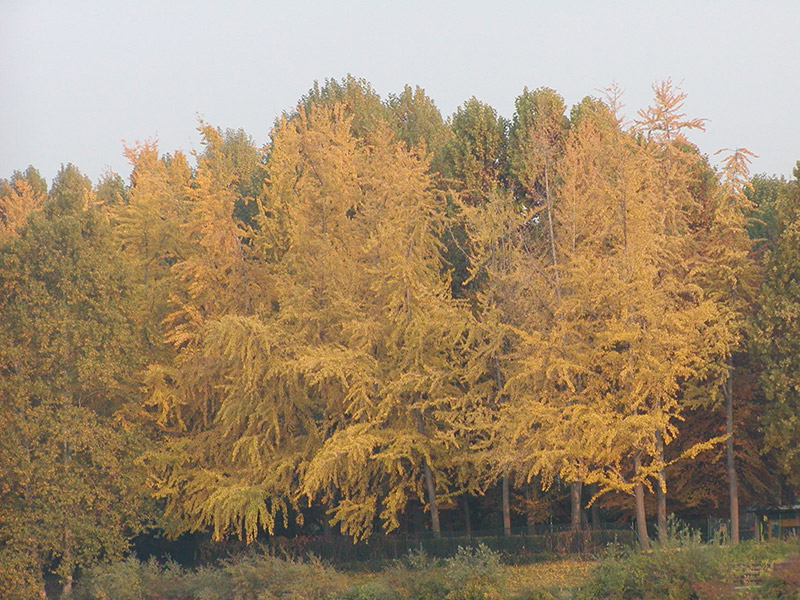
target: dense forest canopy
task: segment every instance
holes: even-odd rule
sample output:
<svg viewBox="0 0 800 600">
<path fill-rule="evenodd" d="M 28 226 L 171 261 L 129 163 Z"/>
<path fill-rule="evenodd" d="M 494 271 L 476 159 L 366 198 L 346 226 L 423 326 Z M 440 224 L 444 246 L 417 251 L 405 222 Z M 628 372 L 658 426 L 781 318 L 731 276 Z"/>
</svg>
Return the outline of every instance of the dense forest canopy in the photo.
<svg viewBox="0 0 800 600">
<path fill-rule="evenodd" d="M 366 81 L 349 78 L 317 84 L 275 123 L 268 145 L 258 149 L 247 133 L 198 124 L 204 142 L 193 163 L 181 151 L 165 155 L 152 141 L 124 148 L 133 169 L 127 181 L 112 172 L 93 185 L 74 165 L 64 166 L 49 187 L 32 166 L 0 182 L 0 426 L 0 586 L 25 598 L 42 590 L 44 574 L 54 574 L 67 592 L 80 569 L 126 552 L 137 533 L 208 531 L 216 538 L 339 531 L 358 540 L 380 531 L 498 526 L 509 534 L 513 522 L 569 521 L 574 530 L 606 520 L 636 520 L 640 544 L 648 547 L 647 514 L 664 533 L 668 513 L 729 515 L 738 540 L 739 506 L 794 501 L 800 486 L 800 328 L 796 319 L 800 305 L 800 169 L 795 180 L 749 175 L 746 149 L 725 150 L 718 168 L 685 135 L 704 123 L 681 113 L 685 95 L 669 81 L 654 86 L 654 101 L 630 123 L 620 119 L 618 90 L 568 108 L 556 90 L 522 90 L 510 121 L 474 97 L 445 119 L 422 89 L 409 87 L 383 100 Z"/>
</svg>

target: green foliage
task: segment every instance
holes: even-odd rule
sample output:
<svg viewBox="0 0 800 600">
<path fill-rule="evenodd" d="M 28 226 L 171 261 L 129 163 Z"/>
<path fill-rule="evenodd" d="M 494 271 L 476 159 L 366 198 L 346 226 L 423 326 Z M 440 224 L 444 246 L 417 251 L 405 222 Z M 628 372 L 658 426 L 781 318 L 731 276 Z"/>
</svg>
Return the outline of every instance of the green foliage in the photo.
<svg viewBox="0 0 800 600">
<path fill-rule="evenodd" d="M 306 561 L 281 559 L 261 552 L 252 551 L 242 556 L 227 560 L 218 565 L 188 570 L 172 562 L 161 564 L 155 561 L 142 562 L 132 559 L 93 568 L 82 580 L 75 594 L 76 600 L 189 600 L 269 600 L 273 599 L 322 600 L 344 597 L 347 589 L 346 577 L 313 559 Z"/>
<path fill-rule="evenodd" d="M 449 600 L 500 600 L 506 597 L 504 582 L 505 578 L 504 568 L 500 560 L 500 555 L 483 544 L 479 544 L 476 548 L 468 548 L 460 547 L 454 556 L 445 560 L 444 577 L 449 590 L 445 598 Z"/>
<path fill-rule="evenodd" d="M 800 218 L 800 178 L 784 186 L 775 203 L 777 231 L 772 249 L 767 253 L 765 280 L 758 297 L 760 308 L 755 318 L 756 332 L 756 343 L 763 366 L 761 380 L 768 402 L 762 420 L 766 443 L 772 448 L 783 471 L 792 485 L 800 487 L 800 429 L 797 425 L 797 416 L 800 406 L 797 374 L 800 370 L 800 340 L 797 314 L 800 303 Z"/>
<path fill-rule="evenodd" d="M 569 122 L 565 114 L 566 108 L 562 97 L 552 89 L 542 88 L 532 91 L 525 88 L 515 101 L 515 112 L 509 133 L 509 160 L 511 173 L 515 181 L 515 187 L 528 196 L 530 203 L 540 202 L 539 197 L 547 193 L 546 187 L 555 183 L 553 168 L 563 149 Z"/>
<path fill-rule="evenodd" d="M 743 573 L 755 570 L 759 575 L 753 584 L 757 585 L 766 584 L 766 588 L 753 590 L 756 598 L 768 598 L 772 584 L 782 590 L 791 588 L 792 574 L 785 578 L 782 570 L 772 575 L 773 566 L 792 556 L 798 547 L 797 541 L 789 542 L 774 541 L 765 543 L 745 542 L 736 546 L 705 545 L 698 542 L 694 535 L 682 533 L 665 547 L 649 553 L 635 553 L 621 557 L 617 556 L 601 560 L 578 595 L 581 600 L 615 600 L 643 598 L 678 600 L 698 598 L 735 598 L 734 586 L 738 584 Z"/>
<path fill-rule="evenodd" d="M 301 99 L 299 104 L 307 114 L 315 107 L 323 107 L 332 108 L 336 106 L 342 107 L 350 125 L 352 134 L 358 138 L 368 138 L 376 129 L 389 122 L 391 110 L 381 99 L 379 95 L 365 79 L 348 74 L 340 80 L 332 79 L 327 79 L 321 84 L 315 81 L 313 86 Z"/>
<path fill-rule="evenodd" d="M 450 119 L 452 135 L 442 150 L 442 155 L 445 162 L 444 175 L 452 180 L 455 187 L 464 193 L 465 197 L 473 204 L 483 202 L 506 175 L 507 171 L 507 122 L 497 114 L 495 109 L 473 97 L 460 106 Z"/>
<path fill-rule="evenodd" d="M 58 174 L 49 197 L 40 210 L 30 214 L 16 236 L 0 241 L 0 407 L 0 426 L 5 434 L 0 439 L 0 471 L 3 475 L 0 490 L 0 574 L 8 591 L 41 579 L 45 570 L 52 570 L 68 590 L 75 571 L 105 556 L 119 556 L 127 547 L 127 534 L 135 533 L 148 514 L 143 505 L 143 473 L 134 461 L 143 441 L 135 431 L 121 428 L 113 414 L 133 398 L 136 390 L 135 375 L 143 363 L 142 341 L 135 324 L 130 276 L 116 250 L 106 216 L 96 205 L 90 182 L 71 164 Z"/>
<path fill-rule="evenodd" d="M 450 132 L 433 100 L 419 87 L 413 88 L 407 85 L 399 95 L 390 95 L 386 103 L 391 113 L 391 123 L 397 139 L 406 143 L 410 148 L 421 147 L 430 153 L 436 155 L 448 138 Z"/>
</svg>

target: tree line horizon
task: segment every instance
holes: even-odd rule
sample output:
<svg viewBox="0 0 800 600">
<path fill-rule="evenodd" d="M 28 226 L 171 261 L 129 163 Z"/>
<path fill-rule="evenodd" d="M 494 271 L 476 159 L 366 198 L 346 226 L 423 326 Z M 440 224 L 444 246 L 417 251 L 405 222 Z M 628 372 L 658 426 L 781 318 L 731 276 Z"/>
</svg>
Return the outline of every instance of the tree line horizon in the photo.
<svg viewBox="0 0 800 600">
<path fill-rule="evenodd" d="M 66 593 L 80 570 L 126 552 L 133 537 L 145 531 L 175 535 L 196 529 L 246 541 L 312 520 L 358 539 L 408 526 L 414 507 L 423 507 L 431 534 L 441 535 L 441 508 L 462 505 L 469 520 L 469 500 L 495 494 L 503 529 L 509 535 L 514 514 L 532 524 L 552 518 L 563 488 L 572 529 L 582 528 L 587 509 L 634 520 L 640 546 L 648 549 L 647 514 L 655 514 L 658 535 L 666 535 L 668 513 L 729 515 L 733 543 L 739 538 L 739 505 L 795 501 L 800 483 L 799 375 L 800 169 L 793 180 L 749 174 L 750 151 L 725 150 L 718 168 L 685 135 L 705 122 L 682 114 L 685 94 L 669 80 L 653 85 L 654 101 L 631 122 L 620 118 L 620 90 L 567 107 L 559 93 L 548 88 L 522 90 L 510 121 L 473 97 L 446 120 L 419 86 L 382 99 L 365 80 L 348 77 L 315 85 L 277 121 L 262 149 L 242 130 L 222 130 L 200 121 L 203 148 L 192 167 L 184 153 L 162 154 L 154 141 L 124 147 L 133 170 L 127 180 L 110 172 L 95 185 L 70 163 L 48 185 L 32 166 L 0 181 L 0 426 L 0 586 L 25 593 L 43 593 L 45 575 L 57 577 Z"/>
</svg>

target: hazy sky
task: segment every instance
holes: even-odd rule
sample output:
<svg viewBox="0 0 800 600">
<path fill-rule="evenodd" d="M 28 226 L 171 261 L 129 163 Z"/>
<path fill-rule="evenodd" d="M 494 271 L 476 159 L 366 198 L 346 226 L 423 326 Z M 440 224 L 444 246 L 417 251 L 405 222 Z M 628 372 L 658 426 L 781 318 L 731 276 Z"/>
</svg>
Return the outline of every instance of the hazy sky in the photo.
<svg viewBox="0 0 800 600">
<path fill-rule="evenodd" d="M 0 0 L 0 178 L 33 163 L 49 181 L 62 163 L 73 162 L 95 180 L 109 167 L 126 177 L 130 171 L 122 150 L 123 142 L 156 138 L 162 152 L 198 149 L 199 139 L 195 130 L 198 115 L 214 126 L 243 128 L 260 144 L 265 143 L 276 115 L 292 107 L 314 81 L 351 74 L 367 79 L 382 96 L 400 91 L 405 83 L 422 86 L 446 116 L 473 94 L 510 118 L 516 96 L 526 87 L 552 86 L 571 105 L 616 81 L 625 91 L 624 101 L 629 117 L 649 103 L 652 83 L 670 76 L 689 96 L 685 107 L 689 116 L 709 118 L 706 132 L 692 138 L 707 155 L 723 147 L 746 147 L 758 155 L 752 171 L 790 175 L 800 151 L 800 2 L 753 0 L 749 2 L 675 1 L 492 1 L 414 2 L 398 0 L 245 2 L 117 1 L 72 1 Z"/>
</svg>

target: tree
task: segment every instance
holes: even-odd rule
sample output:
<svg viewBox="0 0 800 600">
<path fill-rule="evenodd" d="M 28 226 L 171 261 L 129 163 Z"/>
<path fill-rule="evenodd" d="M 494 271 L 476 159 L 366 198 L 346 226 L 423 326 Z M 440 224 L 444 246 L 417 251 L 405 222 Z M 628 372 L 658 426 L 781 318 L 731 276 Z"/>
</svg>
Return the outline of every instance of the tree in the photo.
<svg viewBox="0 0 800 600">
<path fill-rule="evenodd" d="M 511 349 L 515 339 L 513 328 L 522 326 L 538 296 L 538 290 L 527 288 L 516 276 L 519 263 L 526 261 L 525 246 L 527 215 L 509 193 L 498 188 L 484 202 L 474 205 L 464 201 L 460 205 L 470 250 L 471 278 L 480 282 L 470 299 L 476 319 L 465 348 L 464 378 L 467 388 L 463 407 L 464 421 L 464 437 L 470 440 L 477 458 L 472 461 L 471 478 L 482 480 L 479 489 L 500 479 L 502 498 L 503 527 L 505 535 L 510 535 L 510 468 L 507 460 L 508 448 L 496 430 L 497 415 L 508 400 L 504 389 Z"/>
<path fill-rule="evenodd" d="M 343 107 L 344 115 L 349 117 L 353 135 L 357 138 L 366 138 L 374 130 L 390 122 L 392 111 L 383 101 L 367 80 L 348 75 L 340 80 L 326 79 L 322 85 L 315 81 L 313 87 L 301 98 L 298 108 L 302 107 L 306 113 L 310 112 L 314 106 L 325 106 L 329 108 L 336 106 Z M 298 116 L 300 112 L 296 111 L 288 116 Z"/>
<path fill-rule="evenodd" d="M 142 512 L 140 473 L 133 460 L 140 444 L 135 432 L 122 430 L 113 419 L 114 412 L 133 397 L 137 388 L 133 375 L 142 364 L 142 349 L 130 309 L 131 287 L 125 267 L 115 248 L 107 220 L 95 205 L 90 182 L 70 165 L 61 169 L 41 210 L 29 217 L 18 236 L 0 243 L 0 308 L 4 316 L 0 328 L 0 389 L 3 435 L 0 452 L 3 485 L 0 489 L 0 574 L 5 592 L 23 597 L 43 594 L 42 573 L 53 568 L 68 594 L 75 571 L 105 556 L 118 556 L 127 546 L 127 535 L 136 530 L 146 513 Z"/>
<path fill-rule="evenodd" d="M 12 175 L 10 181 L 0 179 L 0 236 L 16 235 L 18 229 L 23 225 L 30 214 L 42 207 L 47 191 L 46 183 L 35 168 L 29 166 L 24 173 L 17 171 Z"/>
<path fill-rule="evenodd" d="M 294 204 L 284 197 L 294 224 L 298 254 L 292 254 L 290 259 L 301 263 L 294 280 L 306 286 L 315 281 L 316 297 L 325 309 L 304 310 L 305 320 L 315 323 L 335 310 L 336 320 L 326 322 L 325 334 L 302 352 L 312 352 L 321 374 L 337 375 L 342 413 L 335 417 L 304 478 L 304 491 L 311 496 L 336 488 L 340 496 L 333 509 L 334 519 L 356 538 L 368 534 L 377 515 L 388 531 L 398 526 L 398 516 L 411 496 L 427 497 L 433 533 L 439 536 L 438 495 L 447 489 L 448 450 L 456 445 L 447 425 L 449 401 L 454 395 L 453 359 L 465 318 L 449 295 L 449 283 L 443 274 L 440 242 L 443 215 L 426 171 L 428 165 L 415 154 L 398 145 L 388 131 L 374 135 L 369 144 L 358 144 L 352 139 L 332 145 L 329 131 L 342 131 L 341 115 L 318 110 L 308 115 L 309 126 L 301 130 L 300 147 L 319 149 L 305 157 L 289 154 L 291 168 L 280 169 L 293 177 L 297 158 L 308 164 Z M 291 149 L 292 130 L 285 130 L 272 148 Z M 288 187 L 277 175 L 271 180 L 275 194 Z M 298 310 L 302 305 L 297 301 L 285 304 L 288 310 Z M 303 225 L 314 229 L 297 231 Z"/>
<path fill-rule="evenodd" d="M 693 167 L 699 160 L 698 154 L 686 138 L 686 132 L 693 129 L 704 129 L 704 119 L 688 119 L 681 111 L 687 95 L 672 85 L 671 79 L 653 86 L 654 101 L 651 106 L 639 112 L 639 119 L 636 123 L 636 130 L 645 137 L 648 149 L 652 152 L 654 168 L 661 192 L 655 199 L 660 208 L 660 226 L 663 234 L 670 236 L 679 243 L 671 251 L 680 251 L 679 246 L 684 245 L 689 238 L 686 223 L 696 204 L 691 188 L 692 184 Z M 663 540 L 666 535 L 667 516 L 666 503 L 666 478 L 663 433 L 656 433 L 656 452 L 660 455 L 659 484 L 656 489 L 657 503 L 658 536 Z M 684 272 L 677 275 L 685 277 L 686 269 L 684 265 L 678 265 Z"/>
<path fill-rule="evenodd" d="M 730 346 L 717 373 L 711 372 L 709 379 L 720 387 L 723 395 L 726 415 L 726 455 L 731 523 L 731 540 L 735 545 L 739 540 L 739 486 L 734 453 L 734 391 L 733 386 L 734 352 L 745 347 L 743 338 L 747 327 L 746 315 L 751 312 L 760 273 L 752 255 L 752 243 L 747 230 L 747 223 L 754 206 L 744 193 L 749 187 L 749 157 L 753 155 L 745 149 L 738 149 L 724 158 L 721 182 L 717 189 L 706 198 L 695 227 L 699 247 L 696 253 L 695 278 L 718 307 L 721 325 L 726 328 Z"/>
<path fill-rule="evenodd" d="M 800 452 L 798 446 L 800 429 L 796 425 L 796 416 L 800 407 L 797 391 L 798 328 L 796 320 L 797 308 L 800 303 L 800 293 L 797 282 L 800 265 L 798 250 L 798 225 L 800 218 L 800 162 L 794 172 L 795 179 L 784 186 L 774 203 L 776 227 L 775 243 L 765 254 L 765 280 L 758 297 L 759 309 L 756 315 L 756 344 L 763 367 L 761 380 L 767 399 L 766 409 L 761 419 L 767 447 L 773 449 L 788 484 L 796 489 L 800 484 Z"/>
<path fill-rule="evenodd" d="M 601 491 L 616 490 L 634 494 L 640 540 L 645 548 L 649 543 L 644 523 L 644 488 L 654 476 L 663 485 L 663 447 L 674 438 L 683 408 L 680 402 L 682 381 L 705 375 L 708 363 L 727 339 L 709 335 L 718 318 L 715 306 L 689 278 L 683 251 L 688 242 L 680 228 L 664 227 L 663 212 L 671 212 L 674 222 L 684 218 L 684 207 L 664 204 L 660 192 L 658 162 L 651 157 L 652 148 L 622 130 L 610 110 L 588 112 L 569 133 L 557 171 L 560 184 L 552 198 L 552 233 L 539 241 L 539 252 L 528 264 L 525 277 L 539 290 L 539 309 L 521 332 L 516 363 L 505 387 L 511 399 L 502 420 L 518 451 L 519 466 L 532 475 L 601 484 Z"/>
<path fill-rule="evenodd" d="M 451 133 L 434 102 L 421 87 L 412 88 L 407 84 L 399 95 L 390 95 L 386 103 L 391 114 L 391 123 L 397 139 L 406 143 L 409 148 L 422 147 L 432 155 L 432 170 L 441 171 L 443 167 L 441 163 L 441 149 L 450 137 Z"/>
<path fill-rule="evenodd" d="M 507 124 L 503 118 L 498 116 L 493 108 L 473 97 L 460 106 L 450 119 L 452 136 L 442 150 L 445 163 L 444 175 L 458 184 L 458 188 L 469 202 L 476 203 L 484 201 L 506 174 L 507 168 L 506 160 Z"/>
</svg>

